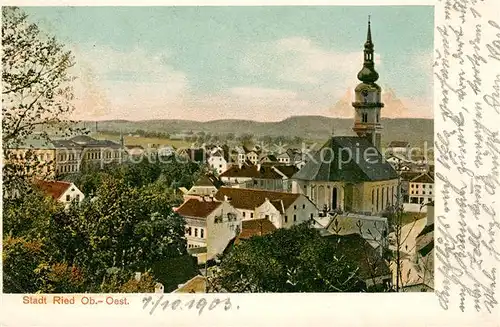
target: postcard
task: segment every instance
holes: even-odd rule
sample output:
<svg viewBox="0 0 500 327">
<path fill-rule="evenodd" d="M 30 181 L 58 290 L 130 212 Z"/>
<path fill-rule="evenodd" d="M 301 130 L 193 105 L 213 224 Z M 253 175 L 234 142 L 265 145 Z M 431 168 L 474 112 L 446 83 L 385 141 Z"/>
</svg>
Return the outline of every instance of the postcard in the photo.
<svg viewBox="0 0 500 327">
<path fill-rule="evenodd" d="M 2 7 L 2 313 L 0 321 L 4 326 L 131 325 L 205 325 L 224 326 L 325 325 L 498 326 L 497 274 L 500 261 L 498 203 L 499 174 L 500 16 L 495 0 L 443 1 L 430 2 L 398 2 L 234 3 L 51 3 L 13 1 Z"/>
</svg>

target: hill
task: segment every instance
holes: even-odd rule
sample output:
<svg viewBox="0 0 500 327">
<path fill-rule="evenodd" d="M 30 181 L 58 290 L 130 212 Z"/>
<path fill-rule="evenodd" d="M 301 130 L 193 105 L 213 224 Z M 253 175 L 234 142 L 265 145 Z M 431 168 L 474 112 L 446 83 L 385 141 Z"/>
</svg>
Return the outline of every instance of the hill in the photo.
<svg viewBox="0 0 500 327">
<path fill-rule="evenodd" d="M 258 136 L 268 135 L 273 136 L 285 136 L 290 137 L 299 136 L 306 140 L 316 141 L 323 140 L 332 134 L 333 128 L 335 135 L 354 135 L 351 128 L 353 123 L 352 118 L 334 118 L 319 116 L 293 116 L 282 121 L 276 122 L 263 122 L 243 120 L 217 120 L 205 122 L 182 120 L 155 120 L 133 121 L 98 121 L 98 131 L 121 131 L 126 134 L 133 133 L 138 130 L 167 133 L 171 135 L 179 133 L 192 132 L 196 133 L 201 131 L 217 135 L 222 135 L 230 133 L 237 135 L 248 133 Z M 391 118 L 382 118 L 383 132 L 383 142 L 386 143 L 393 140 L 401 140 L 408 141 L 413 144 L 420 144 L 425 141 L 432 143 L 434 132 L 432 119 Z M 95 131 L 95 122 L 81 122 L 93 132 Z"/>
</svg>

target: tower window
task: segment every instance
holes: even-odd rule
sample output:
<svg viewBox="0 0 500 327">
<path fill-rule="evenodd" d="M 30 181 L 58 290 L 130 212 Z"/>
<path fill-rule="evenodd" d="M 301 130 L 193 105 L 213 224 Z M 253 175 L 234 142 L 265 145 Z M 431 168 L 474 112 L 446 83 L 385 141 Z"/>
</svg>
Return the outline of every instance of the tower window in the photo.
<svg viewBox="0 0 500 327">
<path fill-rule="evenodd" d="M 368 121 L 368 114 L 366 113 L 362 113 L 362 122 L 365 123 Z"/>
<path fill-rule="evenodd" d="M 379 121 L 379 117 L 380 119 L 379 114 L 377 114 L 376 118 L 377 124 Z"/>
</svg>

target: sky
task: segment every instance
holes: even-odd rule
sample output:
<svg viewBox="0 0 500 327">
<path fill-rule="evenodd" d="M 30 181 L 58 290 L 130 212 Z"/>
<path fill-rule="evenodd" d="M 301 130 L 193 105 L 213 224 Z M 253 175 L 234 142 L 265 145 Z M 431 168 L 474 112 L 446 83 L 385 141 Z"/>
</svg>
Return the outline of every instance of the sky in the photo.
<svg viewBox="0 0 500 327">
<path fill-rule="evenodd" d="M 366 39 L 368 15 L 371 15 L 372 36 L 375 47 L 376 70 L 381 74 L 378 83 L 384 89 L 391 88 L 408 109 L 407 116 L 412 117 L 432 118 L 432 104 L 433 6 L 290 6 L 268 7 L 24 7 L 31 21 L 38 23 L 43 31 L 54 36 L 74 53 L 76 65 L 71 72 L 78 78 L 75 82 L 75 119 L 103 120 L 108 119 L 142 120 L 147 119 L 186 119 L 202 121 L 222 119 L 248 119 L 260 121 L 277 121 L 296 115 L 318 115 L 341 118 L 347 114 L 333 111 L 334 105 L 360 82 L 355 77 L 363 64 L 363 45 Z M 390 110 L 381 115 L 392 116 Z"/>
</svg>

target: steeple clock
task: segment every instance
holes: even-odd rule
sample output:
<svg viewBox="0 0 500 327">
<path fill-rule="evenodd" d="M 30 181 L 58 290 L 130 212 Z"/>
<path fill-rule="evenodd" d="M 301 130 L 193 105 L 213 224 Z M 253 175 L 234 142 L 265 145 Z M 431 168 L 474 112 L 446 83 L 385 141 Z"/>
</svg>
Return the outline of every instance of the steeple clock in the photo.
<svg viewBox="0 0 500 327">
<path fill-rule="evenodd" d="M 362 82 L 355 87 L 355 100 L 352 104 L 355 109 L 355 118 L 353 130 L 359 137 L 365 137 L 381 152 L 381 134 L 382 126 L 380 122 L 380 113 L 384 105 L 381 101 L 381 87 L 375 83 L 378 79 L 379 75 L 374 68 L 374 46 L 372 42 L 370 21 L 369 19 L 368 24 L 367 39 L 364 45 L 364 60 L 363 67 L 356 77 Z"/>
</svg>

